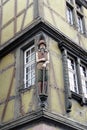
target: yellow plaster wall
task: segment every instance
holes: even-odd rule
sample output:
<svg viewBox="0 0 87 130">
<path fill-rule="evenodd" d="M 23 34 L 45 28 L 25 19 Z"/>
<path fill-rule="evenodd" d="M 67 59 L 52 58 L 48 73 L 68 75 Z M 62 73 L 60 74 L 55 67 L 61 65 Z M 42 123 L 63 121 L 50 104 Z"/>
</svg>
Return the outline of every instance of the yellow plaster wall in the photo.
<svg viewBox="0 0 87 130">
<path fill-rule="evenodd" d="M 65 4 L 64 0 L 58 1 L 60 0 L 52 0 L 54 1 L 50 0 L 43 0 L 43 1 L 47 7 L 48 6 L 50 8 L 59 15 L 64 18 L 65 16 Z M 45 11 L 45 10 L 44 9 L 44 11 Z M 51 12 L 51 11 L 50 10 L 50 12 Z M 62 15 L 61 16 L 61 14 L 62 14 Z"/>
<path fill-rule="evenodd" d="M 34 6 L 33 1 L 34 0 L 16 0 L 18 1 L 12 0 L 11 0 L 7 1 L 7 2 L 3 4 L 2 9 L 2 14 L 1 12 L 2 16 L 1 15 L 2 19 L 1 23 L 2 23 L 1 27 L 2 29 L 0 30 L 1 32 L 1 41 L 0 45 L 4 44 L 6 42 L 15 36 L 16 36 L 16 34 L 24 29 L 33 21 L 34 17 L 32 16 L 34 16 L 33 12 L 34 14 L 33 4 Z"/>
<path fill-rule="evenodd" d="M 50 12 L 50 9 L 46 7 L 44 7 L 45 17 L 45 19 L 49 22 L 55 27 L 59 29 L 61 33 L 62 33 L 62 32 L 72 40 L 75 42 L 77 43 L 75 44 L 79 44 L 78 32 L 71 26 L 66 22 L 66 19 L 64 20 L 59 16 L 55 13 L 53 12 Z M 52 13 L 52 15 L 50 14 Z"/>
<path fill-rule="evenodd" d="M 17 0 L 17 5 L 18 5 L 17 9 L 17 13 L 18 13 L 24 9 L 25 9 L 27 4 L 26 5 L 26 0 L 21 1 L 23 0 Z"/>
<path fill-rule="evenodd" d="M 63 74 L 62 61 L 62 57 L 61 52 L 58 46 L 58 43 L 52 39 L 48 40 L 50 41 L 49 44 L 49 48 L 50 58 L 50 62 L 52 61 L 54 71 L 56 80 L 58 82 L 58 86 L 61 86 L 63 90 L 64 83 L 63 82 Z M 51 64 L 50 65 L 50 67 L 52 67 Z M 51 68 L 51 70 L 50 73 L 52 70 Z M 50 78 L 52 78 L 51 76 Z M 52 81 L 52 80 L 51 79 L 51 81 Z"/>
<path fill-rule="evenodd" d="M 9 100 L 6 111 L 3 122 L 6 122 L 12 120 L 14 117 L 14 100 L 11 100 L 10 102 Z"/>
<path fill-rule="evenodd" d="M 18 5 L 17 9 L 17 13 L 21 12 L 23 10 L 33 2 L 33 0 L 23 0 L 24 1 L 20 0 L 17 0 L 17 5 Z M 26 2 L 28 1 L 28 3 Z M 20 7 L 20 5 L 21 5 L 21 6 Z"/>
<path fill-rule="evenodd" d="M 80 36 L 79 39 L 82 47 L 87 51 L 87 38 L 82 36 Z"/>
<path fill-rule="evenodd" d="M 58 92 L 56 91 L 60 91 L 54 88 L 51 88 L 51 111 L 59 113 L 62 113 L 60 102 L 58 96 Z"/>
<path fill-rule="evenodd" d="M 84 46 L 83 44 L 83 48 L 87 51 L 87 38 L 86 37 L 82 39 Z M 86 26 L 87 28 L 87 24 L 86 22 Z"/>
<path fill-rule="evenodd" d="M 29 26 L 29 22 L 30 24 L 33 19 L 33 6 L 31 6 L 27 11 L 25 18 L 24 25 L 24 29 L 28 24 Z"/>
<path fill-rule="evenodd" d="M 0 121 L 1 121 L 3 109 L 4 108 L 4 104 L 3 104 L 1 105 L 0 106 Z"/>
<path fill-rule="evenodd" d="M 87 9 L 83 7 L 83 13 L 85 14 L 86 20 L 87 18 Z"/>
<path fill-rule="evenodd" d="M 10 85 L 12 77 L 14 67 L 12 67 L 8 69 L 7 70 L 0 74 L 0 101 L 5 100 L 6 100 L 6 99 Z M 15 85 L 15 80 L 13 80 L 12 86 L 12 90 L 10 96 L 14 96 L 14 95 L 15 91 L 14 93 Z"/>
<path fill-rule="evenodd" d="M 15 58 L 13 53 L 10 53 L 4 57 L 0 60 L 0 101 L 3 101 L 1 100 L 6 99 L 7 94 L 8 92 L 12 77 L 13 70 L 15 65 L 14 62 L 15 64 Z M 13 82 L 12 86 L 13 84 L 12 89 L 10 96 L 13 96 L 15 93 L 15 78 L 14 78 Z"/>
<path fill-rule="evenodd" d="M 51 111 L 59 113 L 62 113 L 60 114 L 64 113 L 64 90 L 63 79 L 62 64 L 62 60 L 61 53 L 58 47 L 58 43 L 51 39 L 48 41 L 50 41 L 49 45 L 50 55 L 50 64 L 51 62 L 50 66 L 49 77 L 50 75 L 49 80 L 50 80 L 49 83 L 50 87 L 51 91 L 50 89 L 51 93 L 50 97 L 51 103 Z"/>
<path fill-rule="evenodd" d="M 15 62 L 15 58 L 13 53 L 10 53 L 4 57 L 0 60 L 0 71 L 4 70 L 6 68 L 10 65 L 14 63 Z"/>
<path fill-rule="evenodd" d="M 11 39 L 14 35 L 14 22 L 11 23 L 2 30 L 1 37 L 1 44 L 5 43 L 7 40 Z"/>
<path fill-rule="evenodd" d="M 64 0 L 61 1 L 55 0 L 54 1 L 48 0 L 50 2 L 47 2 L 47 0 L 44 0 L 44 7 L 43 5 L 44 11 L 44 19 L 51 24 L 51 25 L 60 30 L 60 32 L 64 33 L 64 34 L 77 44 L 85 49 L 87 49 L 87 38 L 84 38 L 86 37 L 82 34 L 81 34 L 78 32 L 76 27 L 70 26 L 68 22 L 67 23 L 66 10 L 66 1 Z M 85 17 L 85 26 L 87 30 L 87 21 L 86 23 L 87 19 L 87 11 L 83 6 L 83 9 Z"/>
<path fill-rule="evenodd" d="M 14 17 L 14 2 L 16 1 L 12 0 L 10 0 L 5 4 L 3 6 L 3 10 L 2 21 L 2 25 L 6 24 L 10 19 Z"/>
<path fill-rule="evenodd" d="M 29 111 L 31 108 L 32 106 L 32 110 L 34 110 L 34 106 L 35 104 L 33 102 L 33 96 L 35 101 L 34 89 L 30 89 L 30 90 L 26 92 L 21 95 L 22 99 L 22 103 L 23 109 L 25 113 L 29 112 Z"/>
<path fill-rule="evenodd" d="M 87 107 L 86 106 L 82 106 L 76 101 L 72 99 L 72 111 L 70 113 L 70 118 L 72 118 L 74 120 L 78 121 L 80 123 L 86 124 L 87 122 Z"/>
<path fill-rule="evenodd" d="M 18 17 L 17 18 L 17 32 L 21 31 L 22 27 L 22 23 L 24 16 L 24 14 L 23 14 Z"/>
</svg>

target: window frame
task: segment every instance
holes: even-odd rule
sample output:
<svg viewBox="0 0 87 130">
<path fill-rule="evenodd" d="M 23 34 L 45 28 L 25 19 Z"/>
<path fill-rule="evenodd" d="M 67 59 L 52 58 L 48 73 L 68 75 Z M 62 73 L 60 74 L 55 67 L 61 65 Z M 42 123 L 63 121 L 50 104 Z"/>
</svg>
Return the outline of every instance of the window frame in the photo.
<svg viewBox="0 0 87 130">
<path fill-rule="evenodd" d="M 73 66 L 74 67 L 70 68 L 69 67 L 68 65 L 68 70 L 69 78 L 70 90 L 78 94 L 79 94 L 78 83 L 77 78 L 76 65 L 75 59 L 69 55 L 67 57 L 67 64 L 70 65 L 68 61 L 68 60 L 72 60 L 73 62 Z M 70 74 L 73 74 L 71 75 L 75 78 L 73 78 L 74 82 L 73 81 L 74 84 L 72 85 L 76 85 L 72 87 L 71 84 L 72 81 L 70 79 Z M 77 89 L 77 92 L 74 90 Z"/>
<path fill-rule="evenodd" d="M 70 11 L 71 9 L 72 14 L 73 15 L 69 17 L 73 17 L 71 19 L 73 20 L 69 21 L 68 15 L 67 15 L 67 19 L 68 23 L 74 27 L 75 27 L 75 28 L 79 33 L 84 34 L 86 33 L 86 28 L 85 30 L 86 26 L 85 28 L 85 22 L 84 18 L 83 9 L 81 3 L 80 3 L 76 0 L 75 1 L 73 0 L 71 2 L 67 0 L 66 1 L 66 6 L 67 10 L 66 8 L 66 14 L 68 14 L 67 12 L 69 7 Z M 79 25 L 78 23 L 78 19 L 79 21 L 78 16 L 80 19 Z M 79 8 L 76 7 L 79 6 Z"/>
<path fill-rule="evenodd" d="M 35 51 L 35 45 L 33 45 L 29 47 L 26 50 L 25 49 L 23 53 L 24 53 L 24 88 L 27 88 L 32 86 L 35 85 L 35 74 L 34 74 L 34 77 L 33 78 L 34 78 L 34 83 L 32 83 L 32 66 L 34 64 L 35 67 L 35 63 L 36 61 L 35 61 L 35 56 L 34 56 L 34 60 L 32 60 L 32 53 L 31 53 L 32 48 L 34 48 L 34 51 Z M 28 51 L 30 51 L 30 56 L 28 55 L 28 57 L 26 55 Z M 27 63 L 26 60 L 29 60 L 28 58 L 30 57 L 30 61 Z M 30 70 L 30 78 L 29 78 L 29 75 L 28 74 Z M 27 83 L 29 84 L 29 81 L 30 81 L 30 85 L 27 86 Z M 34 54 L 33 55 L 35 55 L 35 52 L 33 52 Z M 33 70 L 34 72 L 35 73 L 35 69 Z M 28 73 L 26 72 L 27 69 Z M 31 69 L 29 70 L 29 68 Z M 27 80 L 28 77 L 28 80 Z M 26 82 L 28 82 L 26 83 Z M 30 79 L 30 80 L 29 80 Z"/>
<path fill-rule="evenodd" d="M 87 65 L 87 53 L 83 48 L 78 46 L 78 45 L 73 42 L 72 42 L 69 40 L 66 41 L 61 39 L 61 40 L 58 44 L 59 47 L 61 51 L 62 57 L 63 73 L 64 85 L 65 97 L 65 101 L 67 104 L 67 106 L 68 106 L 69 102 L 70 100 L 74 99 L 79 103 L 80 103 L 81 106 L 86 105 L 87 105 L 87 98 L 85 98 L 82 90 L 81 76 L 80 73 L 80 64 L 83 63 L 86 67 Z M 79 92 L 78 94 L 70 90 L 69 80 L 68 69 L 67 57 L 70 56 L 74 58 L 76 62 L 76 70 L 78 77 L 77 75 L 78 87 Z M 67 107 L 66 106 L 66 112 L 68 108 L 68 107 Z"/>
<path fill-rule="evenodd" d="M 66 1 L 66 13 L 67 21 L 70 25 L 74 25 L 74 13 L 73 0 L 72 2 Z M 70 13 L 69 11 L 70 9 Z M 68 11 L 68 9 L 69 9 L 69 10 Z M 69 21 L 69 19 L 70 19 L 70 20 Z"/>
<path fill-rule="evenodd" d="M 67 4 L 67 20 L 70 25 L 73 25 L 74 23 L 74 21 L 73 18 L 74 20 L 73 15 L 73 8 L 70 8 Z"/>
<path fill-rule="evenodd" d="M 73 91 L 70 87 L 70 91 L 72 92 L 72 97 L 76 99 L 79 98 L 84 97 L 85 99 L 86 101 L 87 99 L 87 94 L 86 97 L 83 89 L 82 80 L 83 79 L 84 79 L 86 83 L 86 84 L 87 85 L 87 66 L 86 68 L 87 64 L 87 63 L 84 62 L 83 59 L 79 58 L 80 60 L 79 67 L 82 66 L 84 66 L 86 71 L 86 77 L 82 77 L 81 74 L 81 70 L 79 74 L 78 74 L 77 70 L 78 72 L 77 67 L 77 63 L 78 57 L 75 55 L 74 55 L 68 51 L 67 52 L 67 60 L 68 58 L 68 57 L 72 59 L 74 62 L 75 60 L 75 66 L 74 64 L 75 70 L 74 71 L 76 72 L 71 71 L 73 70 L 68 69 L 68 75 L 69 75 L 69 70 L 74 74 L 77 76 L 76 77 L 77 90 L 78 88 L 77 92 Z M 82 93 L 80 93 L 79 88 L 80 90 L 79 86 L 80 88 L 78 81 L 79 80 L 81 80 L 81 85 Z M 79 75 L 81 79 L 78 79 L 78 77 Z M 69 81 L 69 88 L 70 86 L 70 79 Z M 67 67 L 68 65 L 68 60 L 67 62 Z M 87 88 L 87 86 L 86 85 L 86 88 Z M 77 74 L 75 74 L 75 73 L 76 73 Z M 68 76 L 68 77 L 69 77 L 69 76 Z"/>
<path fill-rule="evenodd" d="M 81 16 L 78 12 L 77 14 L 77 20 L 78 28 L 78 32 L 83 33 L 84 33 L 83 20 L 83 16 Z"/>
<path fill-rule="evenodd" d="M 81 63 L 80 66 L 80 71 L 81 77 L 81 81 L 83 81 L 85 82 L 85 86 L 83 86 L 83 82 L 82 83 L 82 87 L 83 93 L 85 98 L 87 98 L 87 68 L 85 64 L 83 63 Z M 81 66 L 84 67 L 85 71 L 84 70 L 85 73 L 86 74 L 82 73 L 84 74 L 81 74 L 82 70 L 81 72 Z M 84 91 L 84 87 L 86 87 L 86 90 L 85 88 L 86 92 L 86 94 Z"/>
<path fill-rule="evenodd" d="M 26 50 L 33 45 L 35 45 L 35 53 L 36 51 L 36 47 L 34 38 L 30 38 L 32 39 L 28 39 L 28 40 L 23 43 L 25 44 L 22 44 L 18 49 L 18 50 L 17 54 L 18 52 L 17 57 L 19 58 L 17 58 L 19 62 L 20 63 L 16 66 L 18 66 L 17 69 L 18 67 L 17 71 L 19 71 L 19 75 L 17 79 L 18 81 L 16 82 L 18 82 L 19 90 L 19 91 L 23 92 L 27 92 L 25 91 L 32 89 L 30 88 L 35 88 L 35 85 L 32 85 L 29 87 L 25 87 L 24 84 L 25 86 L 24 81 L 24 51 Z M 35 57 L 35 78 L 36 76 L 36 55 Z M 36 78 L 35 80 L 35 84 L 36 84 Z M 18 79 L 19 79 L 20 80 L 18 80 Z"/>
</svg>

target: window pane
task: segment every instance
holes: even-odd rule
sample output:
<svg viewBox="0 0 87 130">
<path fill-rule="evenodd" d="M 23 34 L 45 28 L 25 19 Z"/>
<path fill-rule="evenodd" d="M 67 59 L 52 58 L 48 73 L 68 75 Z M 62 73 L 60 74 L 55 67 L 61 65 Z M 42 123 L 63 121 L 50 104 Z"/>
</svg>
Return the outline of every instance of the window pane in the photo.
<svg viewBox="0 0 87 130">
<path fill-rule="evenodd" d="M 31 65 L 31 70 L 35 70 L 35 63 Z"/>
<path fill-rule="evenodd" d="M 80 67 L 81 78 L 82 82 L 82 86 L 83 92 L 85 97 L 87 98 L 87 71 L 86 66 L 82 65 Z"/>
<path fill-rule="evenodd" d="M 86 68 L 82 66 L 80 66 L 81 75 L 85 77 L 86 77 Z"/>
<path fill-rule="evenodd" d="M 74 69 L 74 61 L 73 60 L 68 58 L 68 68 L 75 70 Z"/>
<path fill-rule="evenodd" d="M 78 28 L 78 31 L 82 33 L 83 33 L 83 21 L 81 16 L 79 15 L 77 15 Z"/>
<path fill-rule="evenodd" d="M 86 98 L 87 96 L 87 80 L 86 82 Z"/>
<path fill-rule="evenodd" d="M 35 53 L 32 53 L 31 56 L 32 61 L 35 60 Z"/>
<path fill-rule="evenodd" d="M 34 46 L 31 50 L 31 53 L 34 53 L 35 52 L 35 48 Z"/>
<path fill-rule="evenodd" d="M 75 67 L 75 60 L 69 57 L 68 58 L 67 60 L 68 64 L 68 70 L 69 76 L 70 90 L 72 90 L 74 92 L 78 93 L 78 88 L 77 81 L 77 77 Z"/>
<path fill-rule="evenodd" d="M 82 81 L 84 82 L 83 85 L 83 92 L 85 97 L 87 98 L 87 81 Z"/>
<path fill-rule="evenodd" d="M 73 22 L 73 10 L 69 7 L 67 5 L 67 16 L 68 24 L 69 22 L 72 26 Z"/>
<path fill-rule="evenodd" d="M 32 78 L 32 85 L 36 84 L 35 83 L 35 78 Z"/>
<path fill-rule="evenodd" d="M 25 64 L 24 69 L 24 79 L 25 89 L 26 87 L 30 87 L 30 86 L 35 84 L 35 47 L 33 46 L 31 47 L 24 52 L 24 58 L 27 59 L 23 61 L 25 61 L 24 66 Z"/>
</svg>

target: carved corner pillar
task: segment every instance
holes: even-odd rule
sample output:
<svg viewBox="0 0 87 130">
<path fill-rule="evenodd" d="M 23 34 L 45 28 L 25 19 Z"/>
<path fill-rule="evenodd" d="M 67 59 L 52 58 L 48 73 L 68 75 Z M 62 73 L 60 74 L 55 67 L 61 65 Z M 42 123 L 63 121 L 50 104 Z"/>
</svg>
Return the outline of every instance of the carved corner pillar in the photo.
<svg viewBox="0 0 87 130">
<path fill-rule="evenodd" d="M 65 104 L 66 112 L 70 112 L 71 110 L 72 105 L 71 100 L 71 93 L 69 85 L 70 87 L 69 83 L 69 79 L 68 70 L 67 55 L 67 50 L 64 49 L 62 53 L 63 66 L 64 80 L 65 96 Z"/>
<path fill-rule="evenodd" d="M 63 49 L 62 52 L 62 56 L 63 66 L 64 80 L 65 96 L 65 107 L 67 113 L 68 111 L 68 114 L 71 110 L 72 105 L 71 98 L 71 94 L 69 80 L 68 68 L 67 57 L 67 50 Z"/>
</svg>

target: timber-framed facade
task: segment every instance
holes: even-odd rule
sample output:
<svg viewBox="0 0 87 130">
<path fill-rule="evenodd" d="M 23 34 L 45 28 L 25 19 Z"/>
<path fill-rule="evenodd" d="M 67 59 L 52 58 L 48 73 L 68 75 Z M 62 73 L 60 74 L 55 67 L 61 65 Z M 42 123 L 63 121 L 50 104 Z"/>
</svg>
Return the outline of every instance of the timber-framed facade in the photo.
<svg viewBox="0 0 87 130">
<path fill-rule="evenodd" d="M 68 130 L 86 130 L 87 128 L 86 121 L 87 123 L 87 91 L 86 93 L 87 85 L 87 43 L 86 45 L 87 40 L 86 27 L 85 30 L 85 35 L 78 31 L 77 26 L 74 28 L 67 22 L 67 18 L 65 14 L 66 9 L 63 9 L 63 16 L 61 16 L 61 10 L 63 6 L 67 9 L 66 5 L 67 0 L 62 0 L 62 5 L 58 13 L 57 10 L 57 1 L 52 3 L 56 6 L 52 7 L 51 0 L 43 0 L 42 2 L 38 1 L 40 0 L 32 1 L 29 5 L 28 0 L 26 0 L 26 4 L 27 3 L 24 15 L 26 15 L 23 18 L 28 18 L 27 11 L 29 11 L 32 16 L 32 6 L 33 8 L 33 18 L 30 23 L 23 19 L 21 26 L 26 25 L 24 29 L 18 32 L 18 34 L 4 42 L 1 42 L 0 49 L 0 84 L 1 88 L 0 105 L 0 129 L 3 130 L 21 130 L 23 129 L 28 130 L 32 129 L 33 130 L 42 129 L 51 130 L 49 129 L 57 130 L 55 129 L 63 130 L 61 129 Z M 37 49 L 38 51 L 39 42 L 43 42 L 40 44 L 44 44 L 49 54 L 48 73 L 47 78 L 48 82 L 47 89 L 48 93 L 38 93 L 38 80 L 36 55 Z M 87 20 L 87 13 L 86 15 L 87 7 L 87 2 L 85 1 L 79 0 L 79 4 L 84 7 L 83 8 L 85 19 L 85 25 Z M 3 25 L 1 20 L 0 25 L 1 28 L 0 37 L 5 33 L 1 31 L 8 25 Z M 15 16 L 19 17 L 21 14 L 22 7 L 18 9 L 20 15 L 16 12 L 17 7 L 15 7 Z M 3 0 L 2 1 L 0 6 L 0 10 L 3 11 L 3 15 L 5 12 L 3 7 L 6 3 L 3 3 Z M 15 28 L 17 24 L 15 18 Z M 28 66 L 24 63 L 28 61 Z M 6 23 L 9 25 L 11 20 Z M 46 17 L 46 10 L 48 15 Z M 15 34 L 16 34 L 17 29 L 16 27 Z M 26 82 L 30 80 L 28 83 L 28 86 Z M 10 0 L 6 2 L 8 3 L 11 1 Z M 14 1 L 17 2 L 17 0 Z M 14 4 L 17 5 L 17 3 Z"/>
</svg>

